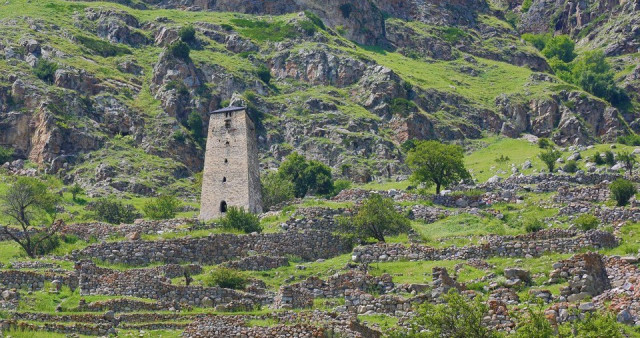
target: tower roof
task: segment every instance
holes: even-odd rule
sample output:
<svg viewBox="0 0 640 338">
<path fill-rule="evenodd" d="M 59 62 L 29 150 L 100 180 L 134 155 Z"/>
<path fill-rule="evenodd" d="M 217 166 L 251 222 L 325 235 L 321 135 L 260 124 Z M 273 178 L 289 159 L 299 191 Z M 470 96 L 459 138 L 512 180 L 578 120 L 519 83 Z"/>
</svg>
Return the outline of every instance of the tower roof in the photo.
<svg viewBox="0 0 640 338">
<path fill-rule="evenodd" d="M 212 114 L 216 114 L 228 112 L 233 112 L 237 111 L 246 110 L 246 107 L 234 106 L 230 106 L 225 108 L 223 108 L 209 113 Z"/>
</svg>

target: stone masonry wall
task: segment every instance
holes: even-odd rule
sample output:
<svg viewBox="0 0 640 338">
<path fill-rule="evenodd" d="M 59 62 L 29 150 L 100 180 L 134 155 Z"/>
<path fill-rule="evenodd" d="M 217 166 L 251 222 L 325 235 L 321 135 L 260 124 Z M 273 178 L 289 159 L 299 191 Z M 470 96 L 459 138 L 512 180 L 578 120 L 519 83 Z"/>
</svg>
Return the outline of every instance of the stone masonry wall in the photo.
<svg viewBox="0 0 640 338">
<path fill-rule="evenodd" d="M 356 247 L 353 251 L 352 257 L 353 261 L 368 263 L 386 261 L 409 260 L 450 260 L 478 258 L 486 258 L 496 256 L 518 257 L 537 256 L 545 252 L 571 253 L 576 252 L 584 248 L 616 247 L 618 243 L 616 237 L 609 233 L 596 230 L 592 230 L 574 237 L 566 238 L 556 238 L 522 241 L 504 241 L 496 237 L 488 244 L 463 247 L 436 248 L 420 245 L 405 246 L 401 244 L 380 244 Z"/>
<path fill-rule="evenodd" d="M 323 231 L 306 231 L 304 232 L 292 232 L 265 234 L 239 235 L 229 234 L 217 234 L 202 238 L 187 238 L 159 241 L 133 241 L 95 244 L 72 254 L 78 258 L 93 258 L 112 263 L 122 263 L 134 265 L 145 265 L 156 262 L 171 263 L 186 263 L 195 262 L 209 264 L 216 264 L 246 257 L 251 253 L 275 256 L 295 255 L 307 261 L 330 258 L 350 251 L 349 244 L 339 237 Z"/>
</svg>

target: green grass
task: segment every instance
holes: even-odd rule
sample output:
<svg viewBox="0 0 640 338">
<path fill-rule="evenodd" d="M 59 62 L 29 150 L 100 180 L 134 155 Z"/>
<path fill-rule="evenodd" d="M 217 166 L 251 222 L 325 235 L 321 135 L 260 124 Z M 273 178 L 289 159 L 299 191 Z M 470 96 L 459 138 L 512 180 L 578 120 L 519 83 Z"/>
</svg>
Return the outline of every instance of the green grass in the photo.
<svg viewBox="0 0 640 338">
<path fill-rule="evenodd" d="M 408 283 L 424 284 L 432 282 L 432 269 L 435 267 L 443 267 L 447 268 L 450 274 L 453 274 L 453 269 L 456 264 L 464 263 L 466 261 L 458 260 L 448 260 L 446 261 L 419 261 L 415 262 L 411 261 L 387 262 L 375 263 L 369 264 L 369 273 L 375 276 L 379 276 L 386 273 L 391 275 L 395 284 Z M 482 271 L 466 266 L 460 280 L 459 281 L 463 282 L 482 277 L 485 274 Z"/>
</svg>

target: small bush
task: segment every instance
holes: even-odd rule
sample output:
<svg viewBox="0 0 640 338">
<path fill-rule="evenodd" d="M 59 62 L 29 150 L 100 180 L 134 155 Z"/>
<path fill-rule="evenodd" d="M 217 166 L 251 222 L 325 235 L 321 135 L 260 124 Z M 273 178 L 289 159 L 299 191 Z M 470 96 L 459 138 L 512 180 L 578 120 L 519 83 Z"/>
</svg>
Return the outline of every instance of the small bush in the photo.
<svg viewBox="0 0 640 338">
<path fill-rule="evenodd" d="M 553 146 L 552 142 L 547 138 L 541 138 L 538 140 L 538 144 L 539 148 L 544 149 L 545 149 L 549 148 Z"/>
<path fill-rule="evenodd" d="M 145 203 L 143 210 L 146 216 L 147 217 L 154 220 L 172 219 L 176 216 L 177 212 L 181 205 L 180 201 L 176 197 L 167 195 L 164 195 L 157 198 L 151 200 Z"/>
<path fill-rule="evenodd" d="M 248 283 L 248 279 L 245 275 L 238 271 L 233 269 L 222 267 L 216 269 L 211 271 L 205 278 L 204 283 L 206 286 L 213 287 L 217 286 L 223 288 L 233 289 L 240 290 L 245 288 Z"/>
<path fill-rule="evenodd" d="M 14 151 L 12 148 L 7 148 L 0 146 L 0 165 L 1 165 L 12 160 L 13 159 Z"/>
<path fill-rule="evenodd" d="M 577 172 L 578 168 L 577 162 L 574 160 L 569 160 L 571 161 L 567 161 L 563 168 L 563 171 L 569 173 L 573 173 Z"/>
<path fill-rule="evenodd" d="M 636 194 L 637 190 L 634 184 L 628 180 L 622 179 L 618 179 L 613 182 L 610 186 L 611 193 L 613 198 L 617 203 L 618 206 L 623 206 L 627 205 L 632 196 Z"/>
<path fill-rule="evenodd" d="M 62 241 L 67 244 L 74 244 L 80 240 L 81 239 L 77 236 L 72 234 L 65 234 L 61 236 Z"/>
<path fill-rule="evenodd" d="M 181 40 L 182 41 L 186 43 L 191 43 L 195 41 L 195 36 L 196 32 L 193 26 L 189 25 L 189 26 L 182 27 L 179 32 L 179 36 Z"/>
<path fill-rule="evenodd" d="M 618 137 L 617 141 L 618 143 L 627 145 L 632 146 L 640 146 L 640 135 L 635 134 L 631 134 L 631 135 L 622 136 Z"/>
<path fill-rule="evenodd" d="M 40 79 L 48 83 L 52 83 L 54 81 L 54 77 L 55 73 L 58 68 L 58 66 L 56 63 L 42 59 L 41 58 L 33 69 L 34 74 Z"/>
<path fill-rule="evenodd" d="M 615 156 L 613 152 L 609 150 L 605 152 L 605 163 L 610 166 L 611 166 L 615 165 L 616 161 L 615 160 Z"/>
<path fill-rule="evenodd" d="M 94 213 L 97 220 L 113 224 L 128 223 L 132 223 L 139 215 L 134 206 L 120 202 L 111 197 L 109 198 L 103 198 L 99 199 L 94 203 L 93 208 Z"/>
<path fill-rule="evenodd" d="M 556 162 L 561 156 L 561 152 L 558 151 L 553 149 L 550 149 L 546 151 L 539 154 L 538 156 L 545 164 L 550 172 L 553 172 L 555 168 Z"/>
<path fill-rule="evenodd" d="M 173 56 L 180 59 L 187 60 L 189 59 L 190 49 L 188 45 L 182 41 L 178 41 L 173 43 L 169 46 L 169 53 Z"/>
<path fill-rule="evenodd" d="M 510 159 L 508 156 L 500 155 L 499 157 L 495 159 L 495 162 L 498 163 L 505 163 L 511 160 Z"/>
<path fill-rule="evenodd" d="M 77 196 L 84 193 L 84 189 L 77 183 L 75 183 L 70 189 L 69 187 L 69 191 L 72 195 L 72 197 L 73 201 L 77 201 Z"/>
<path fill-rule="evenodd" d="M 133 53 L 128 48 L 103 40 L 86 36 L 80 35 L 75 37 L 79 43 L 87 49 L 93 54 L 102 56 L 103 57 L 110 57 L 123 55 Z"/>
<path fill-rule="evenodd" d="M 528 12 L 531 7 L 533 3 L 533 0 L 524 0 L 522 5 L 521 7 L 521 11 L 524 13 Z"/>
<path fill-rule="evenodd" d="M 304 11 L 305 14 L 308 19 L 314 24 L 318 27 L 323 30 L 326 30 L 326 27 L 322 20 L 315 14 L 309 11 Z"/>
<path fill-rule="evenodd" d="M 529 219 L 524 222 L 525 229 L 527 233 L 532 233 L 540 231 L 544 229 L 545 227 L 543 223 L 540 219 Z"/>
<path fill-rule="evenodd" d="M 600 222 L 598 218 L 592 215 L 587 214 L 583 214 L 578 217 L 574 222 L 574 224 L 580 228 L 581 230 L 586 231 L 594 229 L 596 229 L 599 223 Z"/>
<path fill-rule="evenodd" d="M 395 114 L 399 114 L 405 116 L 412 112 L 416 111 L 417 107 L 415 103 L 409 100 L 402 98 L 395 98 L 391 101 L 390 106 L 391 112 Z"/>
<path fill-rule="evenodd" d="M 242 208 L 233 207 L 229 207 L 225 216 L 221 220 L 222 227 L 226 229 L 230 229 L 243 231 L 244 233 L 261 232 L 263 229 L 260 223 L 258 216 L 246 211 Z"/>
<path fill-rule="evenodd" d="M 606 163 L 604 159 L 602 157 L 600 152 L 596 152 L 592 157 L 592 161 L 597 165 L 602 165 Z"/>
<path fill-rule="evenodd" d="M 351 188 L 351 182 L 352 181 L 339 179 L 334 182 L 333 191 L 330 195 L 334 196 L 338 195 L 341 191 Z"/>
<path fill-rule="evenodd" d="M 257 69 L 256 71 L 256 75 L 266 84 L 269 84 L 272 76 L 270 71 L 266 66 L 261 64 Z"/>
</svg>

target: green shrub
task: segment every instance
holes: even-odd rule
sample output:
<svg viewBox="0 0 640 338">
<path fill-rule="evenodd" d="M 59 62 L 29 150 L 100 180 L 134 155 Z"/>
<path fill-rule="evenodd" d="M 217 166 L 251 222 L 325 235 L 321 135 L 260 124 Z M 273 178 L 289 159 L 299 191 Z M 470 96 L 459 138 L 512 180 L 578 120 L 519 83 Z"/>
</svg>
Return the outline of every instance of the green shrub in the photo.
<svg viewBox="0 0 640 338">
<path fill-rule="evenodd" d="M 0 165 L 5 164 L 3 163 L 9 162 L 13 159 L 14 151 L 12 148 L 6 148 L 2 146 L 0 146 Z"/>
<path fill-rule="evenodd" d="M 575 44 L 569 36 L 565 35 L 560 35 L 552 38 L 548 40 L 542 53 L 547 59 L 551 59 L 556 58 L 566 63 L 570 62 L 574 60 L 576 56 L 575 52 Z"/>
<path fill-rule="evenodd" d="M 104 57 L 108 57 L 119 56 L 132 53 L 130 49 L 104 40 L 82 35 L 76 36 L 76 40 L 93 54 L 98 55 Z"/>
<path fill-rule="evenodd" d="M 554 336 L 554 329 L 544 313 L 544 307 L 541 303 L 539 306 L 529 306 L 524 309 L 525 315 L 518 319 L 518 324 L 516 332 L 516 337 L 521 338 L 545 338 Z"/>
<path fill-rule="evenodd" d="M 201 145 L 204 145 L 205 137 L 203 130 L 203 121 L 201 115 L 196 111 L 192 111 L 189 115 L 187 119 L 187 126 L 191 133 L 191 134 L 195 141 Z"/>
<path fill-rule="evenodd" d="M 569 160 L 571 161 L 567 161 L 563 168 L 563 171 L 569 173 L 574 173 L 578 170 L 578 166 L 576 161 L 574 160 Z"/>
<path fill-rule="evenodd" d="M 615 165 L 616 161 L 615 160 L 615 156 L 613 152 L 609 150 L 605 152 L 605 163 L 610 166 L 611 166 Z"/>
<path fill-rule="evenodd" d="M 533 3 L 533 0 L 524 0 L 522 5 L 521 7 L 521 11 L 524 13 L 528 12 Z"/>
<path fill-rule="evenodd" d="M 295 196 L 299 198 L 303 197 L 309 192 L 315 193 L 321 195 L 326 195 L 331 193 L 334 189 L 331 169 L 321 162 L 313 160 L 307 161 L 305 157 L 295 152 L 288 156 L 282 163 L 277 173 L 284 179 L 293 182 L 295 190 Z"/>
<path fill-rule="evenodd" d="M 272 206 L 292 200 L 295 196 L 294 195 L 295 188 L 292 182 L 279 176 L 277 172 L 270 172 L 262 176 L 261 180 L 262 188 L 262 199 L 263 205 L 268 211 Z"/>
<path fill-rule="evenodd" d="M 617 203 L 618 206 L 623 206 L 627 205 L 632 196 L 636 194 L 637 190 L 634 184 L 630 181 L 623 179 L 618 179 L 610 185 L 610 190 L 613 198 Z"/>
<path fill-rule="evenodd" d="M 113 224 L 128 223 L 132 223 L 139 215 L 134 206 L 117 201 L 113 196 L 108 198 L 101 198 L 95 201 L 92 207 L 95 216 L 97 220 Z"/>
<path fill-rule="evenodd" d="M 553 149 L 550 149 L 546 151 L 539 154 L 538 156 L 545 164 L 550 172 L 553 172 L 555 168 L 556 162 L 560 157 L 561 157 L 562 153 L 558 151 Z"/>
<path fill-rule="evenodd" d="M 306 17 L 314 24 L 318 27 L 323 30 L 326 30 L 326 27 L 322 20 L 315 14 L 309 11 L 304 11 Z"/>
<path fill-rule="evenodd" d="M 587 214 L 583 214 L 581 215 L 575 219 L 574 224 L 582 230 L 585 231 L 596 229 L 598 225 L 600 222 L 598 218 L 593 215 Z"/>
<path fill-rule="evenodd" d="M 548 33 L 546 34 L 536 34 L 526 33 L 522 35 L 522 39 L 532 44 L 537 49 L 541 51 L 545 48 L 547 43 L 552 37 L 552 35 Z"/>
<path fill-rule="evenodd" d="M 295 27 L 293 25 L 279 21 L 270 22 L 261 20 L 254 20 L 237 18 L 231 20 L 231 23 L 241 28 L 240 31 L 244 36 L 260 41 L 271 41 L 278 42 L 290 38 L 295 38 L 298 34 Z"/>
<path fill-rule="evenodd" d="M 65 234 L 61 236 L 62 241 L 67 244 L 74 244 L 80 240 L 81 239 L 77 236 L 73 234 Z"/>
<path fill-rule="evenodd" d="M 580 316 L 576 316 L 578 320 L 566 323 L 559 327 L 559 333 L 561 337 L 599 338 L 604 337 L 618 338 L 627 337 L 623 333 L 621 326 L 617 321 L 615 315 L 609 312 L 604 314 L 597 312 L 593 313 L 585 313 L 584 317 Z"/>
<path fill-rule="evenodd" d="M 602 157 L 600 152 L 596 152 L 592 157 L 592 161 L 597 165 L 602 165 L 606 163 L 604 159 Z"/>
<path fill-rule="evenodd" d="M 248 283 L 247 277 L 242 273 L 236 270 L 228 268 L 223 267 L 219 267 L 213 270 L 205 277 L 204 282 L 205 286 L 213 287 L 217 286 L 223 288 L 233 289 L 240 290 L 244 289 Z"/>
<path fill-rule="evenodd" d="M 423 303 L 419 308 L 416 315 L 411 321 L 412 328 L 409 332 L 389 333 L 389 337 L 449 337 L 460 338 L 464 337 L 485 338 L 499 337 L 499 335 L 487 327 L 483 323 L 483 319 L 488 313 L 489 309 L 485 302 L 480 295 L 472 299 L 457 293 L 453 288 L 449 293 L 443 296 L 445 303 L 435 305 L 429 302 Z M 421 328 L 428 328 L 429 331 L 427 335 Z"/>
<path fill-rule="evenodd" d="M 391 112 L 395 114 L 399 114 L 405 116 L 412 112 L 416 111 L 417 107 L 415 103 L 409 100 L 402 98 L 395 98 L 391 101 L 390 106 Z"/>
<path fill-rule="evenodd" d="M 551 141 L 547 138 L 539 138 L 538 143 L 539 148 L 544 149 L 551 148 L 553 145 Z"/>
<path fill-rule="evenodd" d="M 410 221 L 395 209 L 395 203 L 390 198 L 384 198 L 378 194 L 372 194 L 369 198 L 364 201 L 355 215 L 349 218 L 343 218 L 340 222 L 340 230 L 344 233 L 350 235 L 354 235 L 362 241 L 372 237 L 381 242 L 385 242 L 385 236 L 405 233 L 410 227 Z"/>
<path fill-rule="evenodd" d="M 40 59 L 37 63 L 33 70 L 34 74 L 40 79 L 48 83 L 52 83 L 54 81 L 54 77 L 55 73 L 58 68 L 57 64 L 48 60 Z"/>
<path fill-rule="evenodd" d="M 266 66 L 261 64 L 257 69 L 256 71 L 256 75 L 266 84 L 269 84 L 272 76 L 270 71 Z"/>
<path fill-rule="evenodd" d="M 195 41 L 195 36 L 196 32 L 193 26 L 189 25 L 190 26 L 185 26 L 180 29 L 179 32 L 179 36 L 181 40 L 182 41 L 186 43 L 191 43 Z"/>
<path fill-rule="evenodd" d="M 455 27 L 447 27 L 442 29 L 443 35 L 444 36 L 442 36 L 444 40 L 450 43 L 455 43 L 459 41 L 467 35 L 462 29 Z"/>
<path fill-rule="evenodd" d="M 189 59 L 190 49 L 188 45 L 182 41 L 176 41 L 169 46 L 169 53 L 173 56 L 180 59 L 187 60 Z"/>
<path fill-rule="evenodd" d="M 77 183 L 75 183 L 70 189 L 69 187 L 69 191 L 72 195 L 72 197 L 73 201 L 77 201 L 77 195 L 82 194 L 84 193 L 84 189 Z"/>
<path fill-rule="evenodd" d="M 640 135 L 636 134 L 629 134 L 631 135 L 627 135 L 618 137 L 617 141 L 618 143 L 627 145 L 632 146 L 640 146 Z"/>
<path fill-rule="evenodd" d="M 350 15 L 354 8 L 352 4 L 348 3 L 344 4 L 339 7 L 342 13 L 343 17 L 343 18 L 347 19 L 351 16 Z"/>
<path fill-rule="evenodd" d="M 171 219 L 175 217 L 179 208 L 180 208 L 181 204 L 179 200 L 175 196 L 164 195 L 146 202 L 143 207 L 143 211 L 148 218 L 155 220 Z"/>
<path fill-rule="evenodd" d="M 249 233 L 256 232 L 260 233 L 263 229 L 261 225 L 258 216 L 244 210 L 244 208 L 233 207 L 229 207 L 225 215 L 220 221 L 221 224 L 224 229 L 233 230 L 239 230 L 245 233 Z"/>
<path fill-rule="evenodd" d="M 544 223 L 539 219 L 535 218 L 531 218 L 524 221 L 525 232 L 526 231 L 528 233 L 532 233 L 540 231 L 544 229 L 545 228 Z"/>
<path fill-rule="evenodd" d="M 495 162 L 498 163 L 505 163 L 511 160 L 510 159 L 510 158 L 501 154 L 498 158 L 495 159 Z"/>
<path fill-rule="evenodd" d="M 338 195 L 341 191 L 346 190 L 351 188 L 352 182 L 348 180 L 339 179 L 334 182 L 333 186 L 333 191 L 330 195 L 334 196 Z"/>
</svg>

